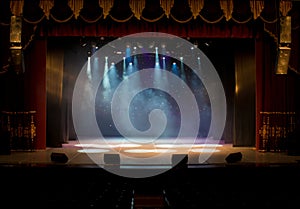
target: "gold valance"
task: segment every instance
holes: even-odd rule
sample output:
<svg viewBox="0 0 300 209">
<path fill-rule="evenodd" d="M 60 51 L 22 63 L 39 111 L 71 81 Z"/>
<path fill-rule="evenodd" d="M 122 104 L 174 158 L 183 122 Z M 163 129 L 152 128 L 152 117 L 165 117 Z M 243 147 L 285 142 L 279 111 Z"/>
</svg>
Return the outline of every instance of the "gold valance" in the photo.
<svg viewBox="0 0 300 209">
<path fill-rule="evenodd" d="M 222 10 L 223 10 L 224 15 L 227 21 L 230 19 L 231 19 L 233 10 L 233 0 L 222 0 L 224 1 L 220 1 L 220 5 Z"/>
<path fill-rule="evenodd" d="M 20 0 L 16 1 L 10 1 L 10 7 L 11 11 L 14 16 L 21 16 L 23 12 L 24 0 Z"/>
<path fill-rule="evenodd" d="M 108 15 L 113 19 L 118 20 L 121 18 L 113 16 L 110 12 L 117 2 L 122 0 L 63 0 L 59 1 L 53 0 L 39 0 L 39 6 L 42 10 L 46 19 L 52 18 L 55 21 L 62 22 L 69 21 L 70 14 L 67 19 L 62 13 L 62 17 L 57 17 L 61 14 L 51 14 L 51 9 L 57 4 L 65 4 L 64 7 L 68 7 L 73 13 L 73 17 L 77 20 L 80 16 L 82 20 L 87 20 L 90 22 L 96 22 L 92 19 L 103 15 L 104 20 Z M 264 17 L 261 17 L 266 4 L 270 4 L 270 1 L 266 0 L 249 0 L 248 5 L 252 12 L 252 16 L 243 17 L 243 19 L 239 19 L 233 15 L 235 8 L 239 6 L 236 0 L 219 0 L 217 4 L 213 9 L 217 10 L 221 8 L 223 15 L 227 21 L 232 20 L 239 23 L 245 23 L 245 20 L 257 19 L 259 16 L 263 20 L 268 20 L 269 23 L 277 20 L 277 18 L 270 20 Z M 208 0 L 182 0 L 188 4 L 194 20 L 195 19 L 199 18 L 206 22 L 215 23 L 222 20 L 224 18 L 208 18 L 200 14 L 203 9 L 207 11 L 212 8 L 205 8 L 205 3 Z M 129 5 L 129 9 L 138 20 L 141 20 L 142 12 L 146 7 L 145 0 L 127 0 Z M 92 1 L 100 6 L 103 12 L 102 14 L 93 14 L 93 18 L 87 16 L 83 17 L 80 13 L 85 4 L 91 4 Z M 22 16 L 24 7 L 24 1 L 28 4 L 34 4 L 33 1 L 19 0 L 10 0 L 10 8 L 12 15 L 18 16 Z M 177 15 L 171 14 L 174 4 L 174 0 L 159 0 L 160 7 L 162 8 L 166 17 L 180 22 L 183 20 L 176 18 L 171 18 Z M 281 16 L 286 16 L 291 9 L 293 4 L 292 0 L 279 0 L 279 8 Z M 153 22 L 160 14 L 156 16 L 152 15 L 154 19 L 149 19 L 149 22 Z M 34 20 L 29 21 L 37 24 L 38 18 Z M 122 13 L 124 9 L 120 8 L 120 13 Z M 1 25 L 6 22 L 0 20 Z M 235 10 L 242 10 L 239 8 Z M 126 15 L 125 20 L 128 19 Z"/>
</svg>

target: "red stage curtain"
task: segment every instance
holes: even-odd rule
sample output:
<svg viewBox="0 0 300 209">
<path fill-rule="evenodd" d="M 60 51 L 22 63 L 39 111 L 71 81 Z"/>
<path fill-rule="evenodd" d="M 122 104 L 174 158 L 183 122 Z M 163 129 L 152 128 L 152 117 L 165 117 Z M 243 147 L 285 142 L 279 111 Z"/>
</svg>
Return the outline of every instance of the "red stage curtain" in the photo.
<svg viewBox="0 0 300 209">
<path fill-rule="evenodd" d="M 26 110 L 32 110 L 36 111 L 36 134 L 37 140 L 36 149 L 46 149 L 46 87 L 46 64 L 47 42 L 44 40 L 35 40 L 29 48 L 24 51 L 25 72 L 24 73 L 24 90 L 25 106 L 24 104 Z"/>
<path fill-rule="evenodd" d="M 299 85 L 300 77 L 293 71 L 289 70 L 287 74 L 275 74 L 276 69 L 277 53 L 277 44 L 272 37 L 265 34 L 264 37 L 256 40 L 256 139 L 257 137 L 256 144 L 258 149 L 261 149 L 261 142 L 263 137 L 267 137 L 270 143 L 268 148 L 274 151 L 278 151 L 285 148 L 284 145 L 284 141 L 288 134 L 296 128 L 296 122 L 299 112 Z M 280 144 L 275 144 L 276 140 L 280 140 Z M 264 130 L 264 123 L 266 128 Z"/>
</svg>

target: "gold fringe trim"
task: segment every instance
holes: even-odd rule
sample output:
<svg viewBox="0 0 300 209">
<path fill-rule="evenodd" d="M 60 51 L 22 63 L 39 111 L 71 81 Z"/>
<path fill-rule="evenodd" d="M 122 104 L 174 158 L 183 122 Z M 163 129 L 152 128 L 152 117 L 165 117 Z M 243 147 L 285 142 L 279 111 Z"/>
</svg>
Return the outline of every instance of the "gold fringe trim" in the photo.
<svg viewBox="0 0 300 209">
<path fill-rule="evenodd" d="M 281 0 L 280 3 L 280 11 L 282 15 L 283 16 L 287 16 L 288 12 L 292 9 L 292 3 L 291 1 L 283 0 L 285 1 Z"/>
<path fill-rule="evenodd" d="M 160 4 L 161 6 L 164 10 L 167 17 L 169 17 L 170 12 L 172 7 L 173 7 L 174 1 L 175 0 L 160 0 Z"/>
<path fill-rule="evenodd" d="M 140 20 L 141 18 L 149 22 L 153 22 L 158 21 L 161 17 L 157 19 L 152 20 L 142 17 L 142 11 L 145 6 L 145 0 L 130 0 L 129 2 L 131 10 L 133 11 L 135 17 Z M 259 16 L 265 23 L 274 23 L 278 20 L 268 21 L 262 17 L 260 15 L 264 8 L 264 0 L 250 0 L 250 4 L 251 10 L 253 14 L 253 19 L 256 20 Z M 205 0 L 188 0 L 192 14 L 195 19 L 199 15 L 205 22 L 212 23 L 218 22 L 218 20 L 214 21 L 209 21 L 199 14 L 203 8 Z M 220 0 L 220 5 L 225 17 L 227 21 L 232 18 L 233 6 L 233 0 Z M 10 8 L 13 15 L 18 16 L 22 16 L 24 3 L 24 0 L 10 0 Z M 68 0 L 68 4 L 73 11 L 75 18 L 77 19 L 81 10 L 83 6 L 84 0 Z M 110 11 L 113 6 L 114 0 L 99 0 L 99 4 L 103 11 L 104 19 L 108 16 Z M 40 6 L 43 10 L 46 17 L 49 19 L 51 9 L 54 5 L 54 0 L 40 0 Z M 280 0 L 280 11 L 282 16 L 286 16 L 292 8 L 292 0 Z M 160 0 L 160 6 L 164 9 L 166 17 L 169 17 L 171 9 L 173 6 L 175 0 Z M 69 20 L 60 21 L 52 16 L 50 16 L 54 19 L 59 22 L 64 22 Z M 124 20 L 120 20 L 113 18 L 120 22 L 124 22 Z M 174 16 L 172 16 L 173 19 L 179 22 Z M 1 25 L 5 25 L 5 23 L 0 23 Z M 245 24 L 245 21 L 240 22 Z M 239 23 L 236 19 L 234 20 Z M 182 21 L 184 22 L 188 20 Z"/>
<path fill-rule="evenodd" d="M 131 14 L 128 18 L 122 20 L 115 18 L 111 15 L 109 15 L 113 21 L 118 22 L 122 22 L 123 23 L 128 21 L 135 15 Z"/>
<path fill-rule="evenodd" d="M 83 0 L 68 0 L 68 4 L 69 6 L 73 11 L 76 19 L 78 18 L 80 11 L 83 7 Z"/>
<path fill-rule="evenodd" d="M 204 5 L 204 0 L 188 0 L 189 2 L 190 7 L 194 17 L 194 19 L 196 19 L 202 9 L 203 9 Z"/>
<path fill-rule="evenodd" d="M 260 17 L 263 21 L 263 22 L 271 24 L 276 23 L 278 20 L 278 18 L 273 19 L 275 20 L 269 21 L 264 18 L 265 17 L 260 16 Z"/>
<path fill-rule="evenodd" d="M 81 15 L 79 15 L 82 20 L 88 23 L 94 23 L 100 20 L 103 16 L 103 14 L 102 14 L 94 20 L 88 20 Z"/>
<path fill-rule="evenodd" d="M 48 19 L 49 19 L 50 13 L 51 8 L 54 6 L 54 0 L 41 0 L 40 2 L 40 6 L 43 10 L 45 15 L 47 18 Z"/>
<path fill-rule="evenodd" d="M 11 11 L 14 16 L 22 16 L 23 10 L 24 0 L 20 0 L 16 1 L 10 1 L 10 7 Z"/>
<path fill-rule="evenodd" d="M 297 113 L 295 112 L 271 112 L 261 111 L 260 114 L 277 114 L 290 115 L 290 114 L 293 115 Z"/>
<path fill-rule="evenodd" d="M 239 21 L 236 19 L 232 17 L 230 18 L 235 22 L 240 24 L 244 24 L 247 23 L 252 20 L 253 17 L 251 15 L 247 20 L 243 21 Z"/>
<path fill-rule="evenodd" d="M 210 21 L 205 18 L 200 14 L 198 15 L 202 18 L 201 19 L 208 23 L 213 24 L 220 22 L 224 17 L 224 15 L 223 15 L 218 19 L 214 21 Z"/>
<path fill-rule="evenodd" d="M 51 18 L 56 22 L 61 23 L 69 22 L 67 21 L 71 20 L 74 15 L 73 13 L 71 16 L 64 20 L 60 20 L 56 18 L 51 14 L 50 13 Z"/>
<path fill-rule="evenodd" d="M 186 20 L 179 20 L 176 18 L 171 14 L 170 13 L 170 17 L 176 21 L 176 22 L 181 23 L 186 23 L 193 19 L 193 16 L 190 17 Z"/>
<path fill-rule="evenodd" d="M 103 11 L 104 18 L 106 18 L 108 16 L 111 9 L 113 5 L 113 2 L 115 1 L 111 0 L 98 0 L 100 1 L 99 5 L 100 3 L 100 7 L 102 7 Z"/>
<path fill-rule="evenodd" d="M 296 30 L 300 28 L 299 24 L 298 26 L 290 28 L 293 30 Z"/>
<path fill-rule="evenodd" d="M 227 22 L 232 16 L 233 8 L 233 1 L 231 0 L 220 0 L 220 6 L 223 11 L 224 15 L 226 19 Z"/>
<path fill-rule="evenodd" d="M 35 32 L 37 28 L 37 25 L 35 25 L 34 28 L 33 33 L 30 37 L 29 41 L 27 42 L 23 48 L 23 50 L 27 50 L 26 49 L 30 44 L 32 42 L 35 35 Z M 44 15 L 43 17 L 45 17 Z"/>
<path fill-rule="evenodd" d="M 161 19 L 165 16 L 165 13 L 161 13 L 163 14 L 157 18 L 153 19 L 149 19 L 142 16 L 141 15 L 141 19 L 142 19 L 148 22 L 155 22 Z"/>
<path fill-rule="evenodd" d="M 8 23 L 0 22 L 0 25 L 3 26 L 10 26 L 10 23 Z"/>
<path fill-rule="evenodd" d="M 141 15 L 143 10 L 145 6 L 145 0 L 130 0 L 129 4 L 132 11 L 137 19 L 140 20 Z"/>
<path fill-rule="evenodd" d="M 264 25 L 264 31 L 267 33 L 273 38 L 277 48 L 278 48 L 278 37 L 270 31 L 265 27 L 265 23 Z"/>
<path fill-rule="evenodd" d="M 37 24 L 41 22 L 46 16 L 44 14 L 39 20 L 35 21 L 31 21 L 27 19 L 24 17 L 23 18 L 24 21 L 31 24 Z"/>
<path fill-rule="evenodd" d="M 289 65 L 290 66 L 288 66 L 290 70 L 291 70 L 297 74 L 300 75 L 300 72 L 298 71 L 294 68 Z"/>
<path fill-rule="evenodd" d="M 253 14 L 253 18 L 256 19 L 259 17 L 264 7 L 264 1 L 262 0 L 250 0 L 250 4 L 251 10 Z"/>
</svg>

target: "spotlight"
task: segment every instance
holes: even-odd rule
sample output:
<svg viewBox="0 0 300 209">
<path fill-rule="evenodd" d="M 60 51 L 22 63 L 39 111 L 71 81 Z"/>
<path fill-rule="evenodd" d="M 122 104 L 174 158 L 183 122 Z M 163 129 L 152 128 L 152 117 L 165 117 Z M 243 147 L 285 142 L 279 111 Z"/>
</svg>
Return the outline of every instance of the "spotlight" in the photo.
<svg viewBox="0 0 300 209">
<path fill-rule="evenodd" d="M 181 41 L 180 43 L 178 43 L 176 44 L 176 48 L 181 48 L 183 44 Z"/>
<path fill-rule="evenodd" d="M 105 164 L 118 165 L 120 164 L 120 158 L 119 154 L 104 154 L 104 162 Z"/>
<path fill-rule="evenodd" d="M 155 42 L 153 42 L 149 44 L 149 48 L 153 48 L 155 44 Z"/>
<path fill-rule="evenodd" d="M 230 153 L 225 159 L 227 163 L 234 163 L 240 161 L 241 161 L 242 157 L 242 153 L 241 152 L 238 152 L 234 153 Z"/>
<path fill-rule="evenodd" d="M 140 48 L 143 48 L 143 45 L 141 43 L 137 42 L 137 46 Z"/>
<path fill-rule="evenodd" d="M 135 45 L 133 48 L 134 52 L 136 52 L 137 47 Z"/>
<path fill-rule="evenodd" d="M 187 168 L 188 160 L 188 155 L 186 154 L 173 154 L 172 157 L 172 167 L 177 168 L 175 169 L 180 168 Z"/>
<path fill-rule="evenodd" d="M 198 43 L 197 40 L 194 44 L 194 48 L 198 48 Z"/>
<path fill-rule="evenodd" d="M 110 42 L 109 41 L 108 46 L 110 46 L 112 48 L 117 48 Z"/>
<path fill-rule="evenodd" d="M 92 41 L 91 44 L 92 47 L 95 48 L 97 44 L 96 43 Z"/>
<path fill-rule="evenodd" d="M 113 170 L 121 168 L 120 167 L 120 158 L 119 154 L 104 154 L 104 163 L 105 163 L 104 167 L 109 170 Z"/>
<path fill-rule="evenodd" d="M 66 163 L 68 160 L 68 156 L 67 158 L 66 154 L 62 153 L 58 153 L 52 152 L 50 158 L 51 156 L 51 161 L 61 163 Z"/>
</svg>

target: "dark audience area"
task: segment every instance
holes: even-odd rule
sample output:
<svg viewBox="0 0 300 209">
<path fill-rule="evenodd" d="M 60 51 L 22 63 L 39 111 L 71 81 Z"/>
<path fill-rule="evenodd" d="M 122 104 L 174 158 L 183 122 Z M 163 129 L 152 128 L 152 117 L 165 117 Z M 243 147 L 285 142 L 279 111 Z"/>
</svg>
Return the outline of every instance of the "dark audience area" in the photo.
<svg viewBox="0 0 300 209">
<path fill-rule="evenodd" d="M 13 166 L 8 169 L 2 166 L 1 170 L 2 186 L 1 204 L 9 208 L 74 208 L 100 208 L 113 209 L 122 208 L 126 209 L 141 208 L 187 209 L 206 208 L 255 208 L 259 207 L 270 208 L 296 208 L 299 202 L 300 170 L 299 165 L 289 166 L 264 166 L 248 165 L 242 166 L 230 165 L 217 167 L 187 168 L 174 169 L 160 175 L 147 178 L 136 179 L 121 177 L 110 173 L 100 168 L 68 166 L 49 166 L 45 167 L 32 165 L 31 167 Z"/>
</svg>

